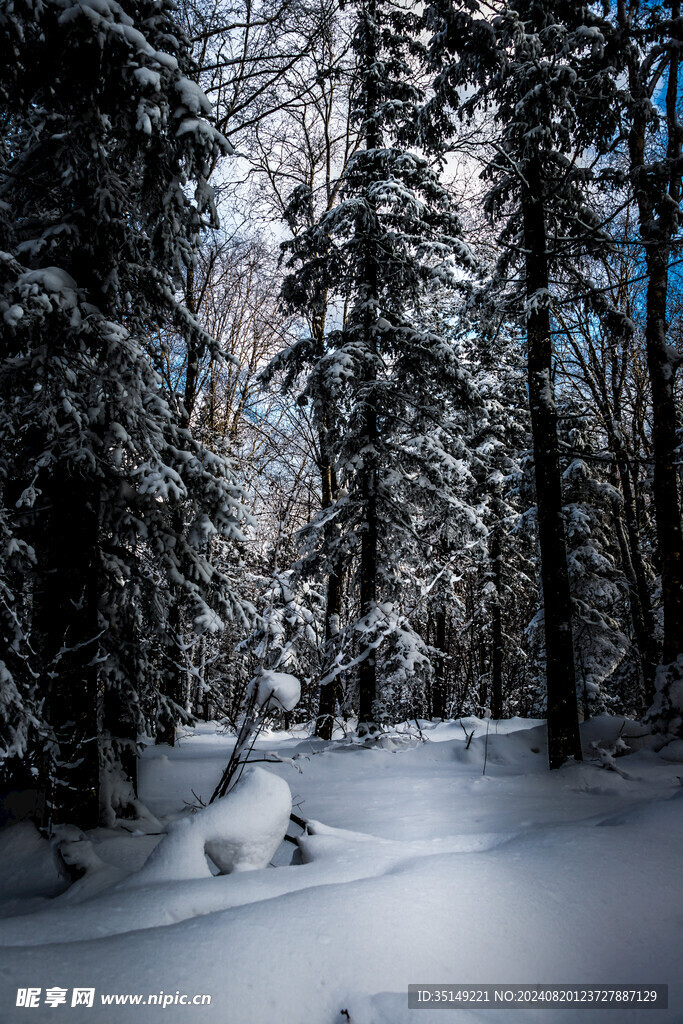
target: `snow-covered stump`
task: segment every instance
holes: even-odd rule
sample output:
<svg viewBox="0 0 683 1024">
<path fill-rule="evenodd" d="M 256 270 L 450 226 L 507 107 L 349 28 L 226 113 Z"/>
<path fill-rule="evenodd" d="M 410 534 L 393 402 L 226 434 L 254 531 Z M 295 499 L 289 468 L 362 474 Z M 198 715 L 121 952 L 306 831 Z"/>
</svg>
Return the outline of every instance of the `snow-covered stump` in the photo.
<svg viewBox="0 0 683 1024">
<path fill-rule="evenodd" d="M 130 878 L 130 883 L 135 885 L 209 877 L 213 876 L 207 861 L 207 854 L 222 874 L 266 868 L 286 833 L 292 806 L 290 788 L 284 780 L 261 768 L 251 767 L 245 770 L 239 781 L 228 794 L 194 814 L 175 822 L 139 872 Z"/>
</svg>

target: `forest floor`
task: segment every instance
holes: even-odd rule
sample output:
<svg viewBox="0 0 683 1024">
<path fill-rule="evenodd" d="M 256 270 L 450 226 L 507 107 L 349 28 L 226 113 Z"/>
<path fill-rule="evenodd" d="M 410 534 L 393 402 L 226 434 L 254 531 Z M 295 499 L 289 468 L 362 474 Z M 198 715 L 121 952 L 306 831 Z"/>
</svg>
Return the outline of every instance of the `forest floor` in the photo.
<svg viewBox="0 0 683 1024">
<path fill-rule="evenodd" d="M 297 814 L 323 824 L 298 847 L 283 842 L 269 868 L 236 874 L 134 885 L 136 873 L 160 838 L 151 822 L 133 835 L 121 828 L 92 832 L 92 867 L 68 889 L 57 875 L 49 846 L 27 822 L 0 831 L 0 1023 L 47 1018 L 56 1022 L 233 1024 L 456 1024 L 604 1021 L 602 1010 L 502 1010 L 469 1007 L 450 1011 L 407 1009 L 408 984 L 669 984 L 669 1010 L 618 1009 L 608 1021 L 683 1024 L 681 859 L 683 848 L 683 743 L 673 744 L 658 754 L 645 747 L 613 760 L 608 755 L 618 737 L 641 731 L 636 723 L 602 715 L 582 726 L 586 761 L 547 771 L 544 724 L 531 721 L 420 723 L 426 742 L 396 737 L 381 748 L 364 749 L 343 738 L 327 745 L 299 733 L 266 733 L 255 752 L 275 751 L 293 761 L 267 766 L 289 782 Z M 211 724 L 186 731 L 176 748 L 149 748 L 141 763 L 140 797 L 155 816 L 167 822 L 213 791 L 234 741 Z M 211 995 L 211 1005 L 104 1005 L 101 995 Z M 95 988 L 94 1006 L 71 1006 L 73 987 Z M 18 987 L 40 989 L 37 1008 L 16 1005 Z M 47 989 L 65 990 L 66 1004 L 44 1005 Z"/>
</svg>

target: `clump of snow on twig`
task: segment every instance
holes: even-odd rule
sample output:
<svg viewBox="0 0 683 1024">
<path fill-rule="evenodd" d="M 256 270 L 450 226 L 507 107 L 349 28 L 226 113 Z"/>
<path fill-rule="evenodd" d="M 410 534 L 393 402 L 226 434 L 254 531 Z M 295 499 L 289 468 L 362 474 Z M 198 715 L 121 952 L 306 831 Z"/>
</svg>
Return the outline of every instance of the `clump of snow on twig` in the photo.
<svg viewBox="0 0 683 1024">
<path fill-rule="evenodd" d="M 255 693 L 255 704 L 264 711 L 283 710 L 288 713 L 298 704 L 301 694 L 300 681 L 293 675 L 261 668 L 249 685 L 248 697 Z"/>
</svg>

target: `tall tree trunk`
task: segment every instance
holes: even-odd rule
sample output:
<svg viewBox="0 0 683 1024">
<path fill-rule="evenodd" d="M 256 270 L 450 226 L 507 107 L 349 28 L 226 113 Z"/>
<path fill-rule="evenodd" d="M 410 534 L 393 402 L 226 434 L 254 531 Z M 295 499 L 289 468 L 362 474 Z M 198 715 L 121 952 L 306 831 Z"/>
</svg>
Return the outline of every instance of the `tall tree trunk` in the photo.
<svg viewBox="0 0 683 1024">
<path fill-rule="evenodd" d="M 681 720 L 682 707 L 667 711 L 674 683 L 683 673 L 683 547 L 682 511 L 677 473 L 677 414 L 674 395 L 675 367 L 667 341 L 667 310 L 668 276 L 672 240 L 678 229 L 681 193 L 681 163 L 683 132 L 677 116 L 679 61 L 679 46 L 670 40 L 670 48 L 666 97 L 667 165 L 646 165 L 646 141 L 649 95 L 635 46 L 631 48 L 629 64 L 629 89 L 635 101 L 629 138 L 629 154 L 647 272 L 645 344 L 652 402 L 653 489 L 661 574 L 664 632 L 662 656 L 663 666 L 671 666 L 671 671 L 662 673 L 662 692 L 657 697 L 650 715 L 666 731 L 668 718 Z M 621 27 L 630 33 L 632 24 L 621 2 L 618 7 Z M 672 22 L 681 18 L 680 0 L 670 3 Z"/>
<path fill-rule="evenodd" d="M 342 572 L 338 566 L 331 570 L 328 580 L 325 616 L 325 642 L 323 672 L 323 678 L 332 671 L 336 652 L 336 639 L 339 633 L 342 598 Z M 332 737 L 339 686 L 336 677 L 330 681 L 321 685 L 318 715 L 316 722 L 315 735 L 329 741 Z"/>
<path fill-rule="evenodd" d="M 194 338 L 188 342 L 187 361 L 185 375 L 184 402 L 185 414 L 182 419 L 183 426 L 188 427 L 197 399 L 199 380 L 199 368 L 202 351 Z M 191 264 L 187 270 L 185 296 L 185 302 L 188 312 L 194 316 L 197 312 L 197 302 L 195 294 L 195 277 L 194 268 Z"/>
<path fill-rule="evenodd" d="M 182 646 L 183 630 L 180 589 L 176 583 L 173 588 L 173 600 L 170 608 L 166 646 L 167 651 L 163 679 L 163 697 L 167 699 L 160 713 L 157 727 L 156 742 L 174 746 L 176 739 L 176 732 L 180 716 L 172 710 L 171 703 L 185 709 L 187 705 L 187 678 L 184 663 L 186 659 Z M 181 427 L 188 429 L 197 399 L 199 380 L 199 364 L 204 351 L 191 339 L 188 345 Z M 197 314 L 198 304 L 195 292 L 195 279 L 194 268 L 191 264 L 187 270 L 185 297 L 186 308 L 193 315 Z M 179 537 L 183 530 L 182 510 L 176 506 L 171 512 L 174 534 Z"/>
<path fill-rule="evenodd" d="M 563 513 L 556 407 L 552 379 L 552 351 L 549 308 L 546 301 L 549 282 L 546 229 L 542 195 L 540 169 L 531 167 L 522 197 L 524 229 L 526 288 L 529 310 L 527 317 L 528 375 L 543 596 L 546 660 L 548 753 L 550 769 L 559 768 L 569 757 L 582 758 L 578 721 L 571 616 L 571 604 Z"/>
<path fill-rule="evenodd" d="M 342 602 L 343 568 L 340 556 L 335 555 L 328 575 L 325 616 L 325 642 L 322 675 L 324 679 L 332 671 L 336 654 L 336 639 L 339 633 Z M 331 681 L 321 684 L 318 713 L 315 729 L 315 735 L 326 740 L 331 740 L 333 731 L 335 711 L 339 688 L 336 675 Z M 336 477 L 329 448 L 327 424 L 324 420 L 320 433 L 321 478 L 322 488 L 322 507 L 326 508 L 331 506 L 336 497 L 337 487 Z M 330 525 L 328 533 L 331 537 L 334 526 Z M 321 348 L 324 326 L 321 326 Z"/>
<path fill-rule="evenodd" d="M 367 367 L 363 399 L 363 445 L 362 490 L 363 518 L 361 529 L 360 590 L 361 618 L 367 618 L 374 613 L 377 601 L 378 532 L 377 487 L 377 454 L 378 432 L 376 382 L 376 330 L 378 283 L 376 216 L 372 200 L 366 196 L 367 211 L 359 215 L 359 231 L 364 234 L 365 252 L 365 268 L 362 298 L 364 305 L 364 345 L 366 352 Z M 368 0 L 364 13 L 365 50 L 363 57 L 363 71 L 365 78 L 365 141 L 367 152 L 379 149 L 382 141 L 377 122 L 378 91 L 376 78 L 377 44 L 376 8 L 374 0 Z M 375 652 L 370 650 L 359 666 L 359 708 L 358 731 L 360 735 L 376 733 L 375 704 L 377 697 L 377 674 Z"/>
<path fill-rule="evenodd" d="M 46 692 L 45 716 L 54 739 L 45 748 L 39 781 L 38 808 L 42 827 L 50 831 L 54 825 L 69 823 L 84 829 L 97 827 L 99 818 L 98 683 L 97 661 L 98 641 L 98 597 L 99 502 L 96 483 L 73 474 L 66 479 L 54 473 L 43 486 L 44 505 L 39 534 L 35 544 L 38 575 L 34 592 L 33 636 L 41 658 L 43 679 Z"/>
<path fill-rule="evenodd" d="M 184 664 L 185 655 L 182 648 L 182 612 L 180 604 L 180 586 L 174 584 L 166 634 L 161 688 L 163 700 L 159 709 L 155 743 L 175 746 L 177 726 L 181 716 L 173 707 L 184 708 L 186 699 L 186 675 Z M 171 513 L 174 533 L 178 538 L 183 530 L 182 513 L 177 506 Z"/>
<path fill-rule="evenodd" d="M 163 677 L 163 696 L 166 700 L 160 712 L 157 726 L 156 743 L 175 746 L 178 715 L 172 710 L 171 703 L 184 708 L 186 701 L 186 684 L 183 664 L 185 657 L 182 647 L 183 629 L 178 584 L 173 587 L 173 600 L 170 608 L 166 646 L 167 652 Z M 191 339 L 188 345 L 181 423 L 183 428 L 188 429 L 197 398 L 201 352 Z M 186 308 L 194 316 L 197 310 L 194 269 L 190 264 L 187 270 L 185 297 Z M 176 506 L 171 512 L 174 534 L 179 536 L 183 528 L 182 511 Z"/>
<path fill-rule="evenodd" d="M 442 605 L 435 613 L 435 634 L 434 645 L 439 652 L 435 665 L 434 680 L 432 688 L 432 717 L 444 719 L 446 712 L 447 680 L 446 675 L 446 616 L 445 609 Z"/>
<path fill-rule="evenodd" d="M 661 569 L 664 634 L 662 657 L 663 664 L 668 665 L 683 653 L 683 535 L 681 527 L 681 506 L 677 476 L 677 420 L 673 386 L 674 378 L 666 337 L 666 306 L 669 248 L 668 244 L 651 253 L 647 260 L 648 272 L 646 339 L 648 368 L 652 392 L 652 438 L 654 463 L 653 488 Z"/>
<path fill-rule="evenodd" d="M 360 592 L 361 615 L 364 619 L 371 616 L 376 608 L 377 596 L 378 524 L 377 517 L 376 473 L 377 417 L 373 390 L 370 384 L 372 395 L 366 399 L 365 418 L 365 451 L 363 464 L 362 495 L 364 514 L 361 539 Z M 377 677 L 375 652 L 371 649 L 359 666 L 359 710 L 358 731 L 360 735 L 376 733 L 375 709 L 374 705 L 377 698 Z"/>
<path fill-rule="evenodd" d="M 491 547 L 491 559 L 493 570 L 493 580 L 495 591 L 495 596 L 492 608 L 491 627 L 491 713 L 492 718 L 497 720 L 502 717 L 503 709 L 502 682 L 503 647 L 502 626 L 502 558 L 501 529 L 499 525 L 494 525 Z"/>
</svg>

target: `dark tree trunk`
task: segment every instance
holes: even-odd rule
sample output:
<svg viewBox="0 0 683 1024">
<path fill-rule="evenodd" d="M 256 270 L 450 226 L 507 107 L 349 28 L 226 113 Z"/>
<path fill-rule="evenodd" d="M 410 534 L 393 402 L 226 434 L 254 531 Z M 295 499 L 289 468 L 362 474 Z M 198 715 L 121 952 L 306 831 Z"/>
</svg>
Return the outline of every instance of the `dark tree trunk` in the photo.
<svg viewBox="0 0 683 1024">
<path fill-rule="evenodd" d="M 169 612 L 168 625 L 166 637 L 166 650 L 164 654 L 164 670 L 162 678 L 162 695 L 165 699 L 160 708 L 158 717 L 156 742 L 174 746 L 176 730 L 181 715 L 174 708 L 183 708 L 185 701 L 185 675 L 182 665 L 184 654 L 181 647 L 182 631 L 182 617 L 179 600 L 179 588 L 175 585 L 173 599 Z M 177 511 L 173 513 L 176 531 L 182 529 L 180 513 Z"/>
<path fill-rule="evenodd" d="M 342 575 L 340 567 L 336 567 L 331 571 L 328 579 L 325 618 L 325 651 L 323 677 L 333 670 L 333 664 L 336 653 L 336 640 L 339 630 L 342 600 Z M 329 741 L 332 737 L 338 692 L 337 676 L 328 683 L 321 685 L 318 716 L 316 722 L 315 735 Z"/>
<path fill-rule="evenodd" d="M 185 414 L 182 418 L 183 426 L 188 427 L 196 402 L 199 382 L 199 367 L 203 351 L 201 347 L 197 345 L 196 340 L 191 338 L 188 343 L 187 360 L 185 375 L 184 402 Z M 197 314 L 197 302 L 195 294 L 195 278 L 194 269 L 191 265 L 187 271 L 185 297 L 186 307 L 193 316 Z"/>
<path fill-rule="evenodd" d="M 183 656 L 180 643 L 182 625 L 180 608 L 177 600 L 173 601 L 169 613 L 168 629 L 166 639 L 166 648 L 161 686 L 164 700 L 159 710 L 155 743 L 175 746 L 177 728 L 180 716 L 175 708 L 184 706 L 184 673 L 181 660 Z"/>
<path fill-rule="evenodd" d="M 435 632 L 434 645 L 439 652 L 435 665 L 434 680 L 432 688 L 432 717 L 444 719 L 446 712 L 447 682 L 446 673 L 446 616 L 444 607 L 439 607 L 435 615 Z"/>
<path fill-rule="evenodd" d="M 361 542 L 360 589 L 361 617 L 371 616 L 376 606 L 377 594 L 377 573 L 378 539 L 375 451 L 378 437 L 376 408 L 372 397 L 366 400 L 365 423 L 366 453 L 364 457 L 362 492 L 364 511 Z M 370 651 L 359 666 L 359 713 L 358 728 L 359 734 L 374 733 L 376 729 L 374 704 L 377 698 L 377 682 L 376 663 L 374 651 Z"/>
<path fill-rule="evenodd" d="M 335 555 L 333 565 L 329 573 L 327 585 L 325 617 L 325 643 L 322 675 L 324 679 L 333 669 L 333 665 L 336 654 L 336 639 L 339 632 L 342 602 L 343 570 L 340 557 Z M 318 715 L 316 720 L 315 735 L 326 740 L 331 740 L 333 731 L 335 713 L 339 687 L 336 675 L 332 680 L 320 686 L 320 693 Z M 321 476 L 322 488 L 322 508 L 330 507 L 336 496 L 337 488 L 336 477 L 329 449 L 327 425 L 324 421 L 320 434 Z M 334 527 L 330 526 L 328 533 L 331 534 Z"/>
<path fill-rule="evenodd" d="M 546 230 L 539 168 L 530 168 L 528 185 L 523 188 L 524 245 L 526 252 L 526 291 L 530 306 L 527 318 L 528 375 L 543 595 L 546 660 L 548 753 L 550 768 L 559 768 L 569 757 L 582 758 L 578 721 L 571 616 L 571 603 L 564 527 L 556 408 L 552 380 L 552 351 L 549 308 L 543 297 L 548 295 L 549 280 Z"/>
<path fill-rule="evenodd" d="M 629 65 L 629 87 L 635 102 L 629 140 L 630 161 L 647 271 L 646 321 L 645 336 L 648 372 L 652 396 L 652 446 L 654 463 L 653 486 L 661 575 L 664 629 L 662 664 L 671 666 L 683 653 L 683 531 L 681 523 L 681 504 L 677 472 L 677 415 L 674 392 L 675 369 L 667 343 L 667 309 L 668 275 L 672 240 L 677 231 L 681 193 L 680 167 L 683 142 L 683 131 L 677 117 L 679 58 L 678 44 L 671 44 L 666 97 L 667 163 L 647 167 L 645 147 L 649 93 L 633 47 Z M 672 23 L 680 18 L 680 0 L 670 4 Z M 619 4 L 621 27 L 631 30 L 624 6 Z"/>
<path fill-rule="evenodd" d="M 99 579 L 97 553 L 99 546 L 99 505 L 97 485 L 74 474 L 66 478 L 55 473 L 43 485 L 39 534 L 36 538 L 37 576 L 33 597 L 33 641 L 40 655 L 45 696 L 45 716 L 52 734 L 52 741 L 46 745 L 41 762 L 38 805 L 41 826 L 50 831 L 54 825 L 69 823 L 84 829 L 97 827 L 99 819 L 98 680 L 97 664 Z"/>
<path fill-rule="evenodd" d="M 683 537 L 681 527 L 681 507 L 677 477 L 677 427 L 671 363 L 667 348 L 665 323 L 668 253 L 654 255 L 647 261 L 649 274 L 647 301 L 646 339 L 648 367 L 652 393 L 652 434 L 654 465 L 653 488 L 661 569 L 664 634 L 662 662 L 669 665 L 683 652 L 683 589 L 681 576 L 683 565 Z"/>
<path fill-rule="evenodd" d="M 491 627 L 491 714 L 492 718 L 497 720 L 501 718 L 503 711 L 502 679 L 503 647 L 502 624 L 502 553 L 500 527 L 494 525 L 491 547 L 491 556 L 495 594 L 492 610 Z"/>
<path fill-rule="evenodd" d="M 377 454 L 378 430 L 376 384 L 376 327 L 378 282 L 376 216 L 372 200 L 366 196 L 367 211 L 360 214 L 358 230 L 364 234 L 365 252 L 365 271 L 361 296 L 365 303 L 364 318 L 364 342 L 366 350 L 367 371 L 364 383 L 363 412 L 363 446 L 362 489 L 363 518 L 361 526 L 360 587 L 361 618 L 365 618 L 375 611 L 377 596 L 378 538 L 377 481 Z M 365 78 L 365 140 L 367 152 L 379 149 L 382 141 L 377 122 L 378 95 L 376 78 L 377 44 L 376 14 L 374 0 L 368 0 L 364 16 L 365 48 L 363 56 L 363 71 Z M 377 697 L 377 675 L 375 653 L 372 649 L 359 665 L 359 709 L 358 734 L 372 734 L 377 731 L 375 704 Z"/>
</svg>

